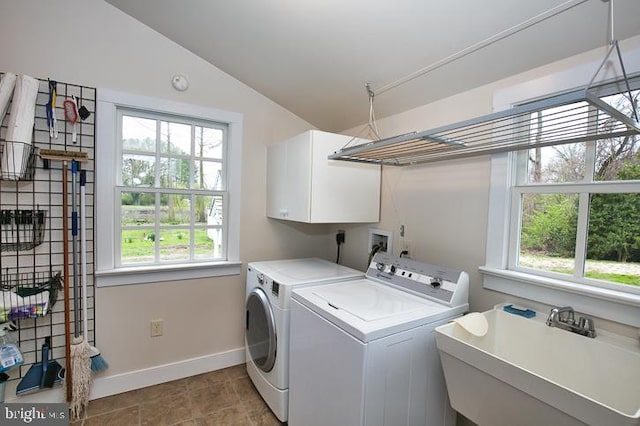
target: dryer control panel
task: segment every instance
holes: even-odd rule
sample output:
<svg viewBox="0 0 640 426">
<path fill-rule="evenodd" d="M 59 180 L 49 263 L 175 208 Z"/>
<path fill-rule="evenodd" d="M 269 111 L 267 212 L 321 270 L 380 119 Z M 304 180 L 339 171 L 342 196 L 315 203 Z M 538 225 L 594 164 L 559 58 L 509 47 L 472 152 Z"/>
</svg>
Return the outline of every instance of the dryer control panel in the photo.
<svg viewBox="0 0 640 426">
<path fill-rule="evenodd" d="M 281 285 L 279 283 L 263 273 L 256 270 L 254 268 L 248 267 L 247 272 L 247 292 L 256 287 L 262 288 L 271 300 L 276 300 L 279 298 Z"/>
<path fill-rule="evenodd" d="M 395 257 L 384 253 L 377 253 L 373 259 L 367 270 L 366 277 L 407 290 L 422 297 L 427 297 L 448 306 L 455 306 L 467 303 L 468 295 L 469 276 L 466 272 L 420 262 L 413 259 Z"/>
</svg>

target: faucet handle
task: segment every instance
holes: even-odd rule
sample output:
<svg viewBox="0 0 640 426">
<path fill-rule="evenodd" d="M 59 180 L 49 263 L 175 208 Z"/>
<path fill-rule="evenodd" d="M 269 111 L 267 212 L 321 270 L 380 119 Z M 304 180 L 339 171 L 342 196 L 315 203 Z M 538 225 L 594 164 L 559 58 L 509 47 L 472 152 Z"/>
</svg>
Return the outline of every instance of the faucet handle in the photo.
<svg viewBox="0 0 640 426">
<path fill-rule="evenodd" d="M 584 317 L 582 315 L 579 319 L 579 327 L 587 333 L 585 334 L 589 337 L 596 337 L 596 333 L 593 319 L 588 317 Z"/>
<path fill-rule="evenodd" d="M 596 329 L 594 327 L 594 323 L 593 319 L 587 317 L 581 316 L 579 319 L 579 327 L 583 329 L 592 331 Z"/>
<path fill-rule="evenodd" d="M 574 311 L 571 307 L 564 307 L 566 308 L 561 308 L 559 314 L 559 321 L 564 323 L 573 325 L 575 324 L 575 320 Z"/>
</svg>

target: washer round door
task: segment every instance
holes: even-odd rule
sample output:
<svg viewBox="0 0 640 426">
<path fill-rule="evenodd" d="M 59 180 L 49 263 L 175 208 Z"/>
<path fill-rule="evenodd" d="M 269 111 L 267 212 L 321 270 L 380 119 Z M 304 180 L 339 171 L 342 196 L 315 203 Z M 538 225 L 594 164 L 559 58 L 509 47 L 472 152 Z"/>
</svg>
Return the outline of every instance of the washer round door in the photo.
<svg viewBox="0 0 640 426">
<path fill-rule="evenodd" d="M 251 358 L 258 368 L 265 372 L 272 371 L 276 358 L 276 346 L 277 340 L 274 315 L 268 298 L 265 292 L 260 288 L 254 288 L 250 293 L 247 299 L 246 306 L 246 337 L 247 345 Z"/>
</svg>

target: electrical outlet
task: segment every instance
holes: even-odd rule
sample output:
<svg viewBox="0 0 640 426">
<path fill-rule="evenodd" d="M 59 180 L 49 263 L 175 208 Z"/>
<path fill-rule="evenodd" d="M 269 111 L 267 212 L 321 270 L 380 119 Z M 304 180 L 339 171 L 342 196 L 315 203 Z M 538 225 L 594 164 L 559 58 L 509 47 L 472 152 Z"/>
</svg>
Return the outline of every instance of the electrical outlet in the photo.
<svg viewBox="0 0 640 426">
<path fill-rule="evenodd" d="M 163 334 L 163 320 L 161 319 L 154 319 L 156 320 L 151 320 L 151 337 L 155 337 L 162 336 Z"/>
<path fill-rule="evenodd" d="M 412 241 L 404 239 L 402 239 L 401 244 L 401 252 L 405 252 L 407 253 L 402 256 L 405 257 L 411 257 L 412 249 Z"/>
</svg>

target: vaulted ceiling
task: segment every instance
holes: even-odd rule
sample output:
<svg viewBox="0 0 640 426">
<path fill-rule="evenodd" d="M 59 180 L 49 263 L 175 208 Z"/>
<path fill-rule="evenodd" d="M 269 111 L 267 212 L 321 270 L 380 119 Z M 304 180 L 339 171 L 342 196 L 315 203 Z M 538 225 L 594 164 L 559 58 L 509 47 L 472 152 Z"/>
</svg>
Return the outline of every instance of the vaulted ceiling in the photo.
<svg viewBox="0 0 640 426">
<path fill-rule="evenodd" d="M 369 83 L 375 94 L 375 111 L 378 118 L 393 114 L 539 66 L 592 49 L 608 45 L 610 34 L 609 2 L 600 0 L 482 0 L 180 0 L 105 0 L 323 130 L 340 131 L 367 122 L 369 112 L 369 98 L 364 84 Z M 614 4 L 614 36 L 620 40 L 640 34 L 640 0 L 616 0 Z M 389 90 L 383 89 L 426 67 L 429 72 Z M 469 48 L 479 45 L 486 46 L 477 50 Z"/>
</svg>

